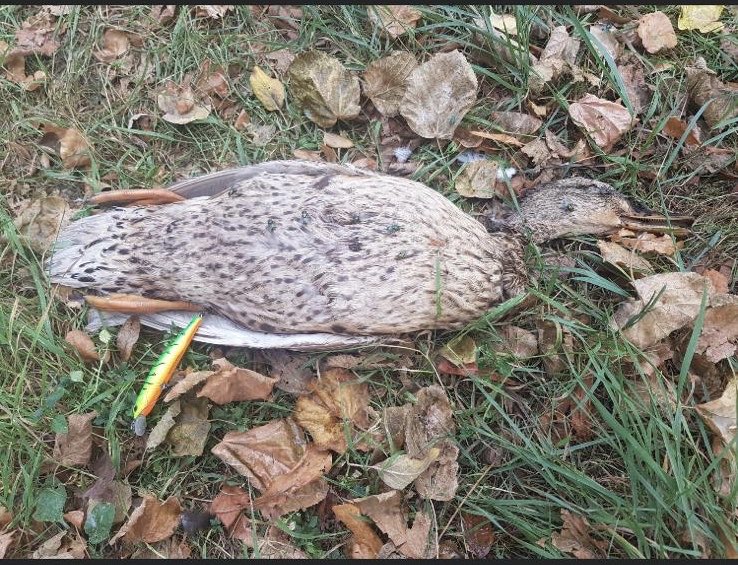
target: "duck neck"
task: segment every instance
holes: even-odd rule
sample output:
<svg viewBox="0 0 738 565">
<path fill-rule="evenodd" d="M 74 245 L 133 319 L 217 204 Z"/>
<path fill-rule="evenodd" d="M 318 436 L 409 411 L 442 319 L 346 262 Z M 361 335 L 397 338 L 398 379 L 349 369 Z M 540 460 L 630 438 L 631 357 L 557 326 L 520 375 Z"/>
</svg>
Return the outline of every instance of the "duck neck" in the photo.
<svg viewBox="0 0 738 565">
<path fill-rule="evenodd" d="M 542 222 L 538 220 L 535 213 L 529 210 L 526 211 L 526 207 L 521 206 L 520 211 L 513 212 L 506 220 L 507 226 L 515 232 L 537 244 L 541 244 L 567 234 L 567 232 L 562 224 L 560 232 L 556 229 L 558 226 L 549 222 Z"/>
</svg>

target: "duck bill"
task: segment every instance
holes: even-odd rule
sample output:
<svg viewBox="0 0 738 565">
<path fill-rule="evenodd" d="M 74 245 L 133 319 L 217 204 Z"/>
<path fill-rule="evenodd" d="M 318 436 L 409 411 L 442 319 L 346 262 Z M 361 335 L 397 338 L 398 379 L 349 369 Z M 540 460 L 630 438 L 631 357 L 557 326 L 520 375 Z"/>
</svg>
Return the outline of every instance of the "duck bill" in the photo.
<svg viewBox="0 0 738 565">
<path fill-rule="evenodd" d="M 622 227 L 636 232 L 667 233 L 677 236 L 684 236 L 692 232 L 689 228 L 695 219 L 688 216 L 674 216 L 668 217 L 661 215 L 652 213 L 641 215 L 627 215 L 621 216 L 622 223 Z"/>
</svg>

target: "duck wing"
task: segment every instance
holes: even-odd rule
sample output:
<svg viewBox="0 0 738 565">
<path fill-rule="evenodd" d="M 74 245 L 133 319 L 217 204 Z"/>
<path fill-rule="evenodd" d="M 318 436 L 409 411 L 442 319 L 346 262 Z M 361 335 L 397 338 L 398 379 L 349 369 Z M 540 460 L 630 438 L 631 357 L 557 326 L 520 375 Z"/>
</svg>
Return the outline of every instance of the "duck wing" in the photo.
<svg viewBox="0 0 738 565">
<path fill-rule="evenodd" d="M 63 231 L 49 268 L 52 282 L 96 292 L 133 294 L 166 300 L 187 300 L 248 330 L 268 334 L 334 334 L 344 336 L 383 336 L 426 329 L 459 327 L 476 318 L 504 296 L 510 261 L 523 255 L 520 246 L 505 236 L 490 236 L 483 226 L 431 188 L 414 181 L 326 163 L 279 161 L 216 173 L 178 183 L 173 187 L 188 199 L 168 205 L 112 209 L 74 222 Z"/>
<path fill-rule="evenodd" d="M 287 175 L 330 178 L 337 175 L 364 176 L 377 176 L 373 172 L 351 166 L 300 160 L 282 160 L 229 169 L 179 181 L 166 188 L 188 199 L 206 196 L 216 196 L 260 175 Z"/>
<path fill-rule="evenodd" d="M 233 322 L 225 317 L 211 313 L 206 313 L 195 337 L 195 341 L 212 344 L 263 349 L 287 349 L 299 351 L 319 351 L 336 350 L 377 344 L 385 340 L 377 336 L 356 336 L 326 333 L 298 334 L 268 333 L 251 330 Z M 187 326 L 192 318 L 191 313 L 176 311 L 169 311 L 152 314 L 146 314 L 139 316 L 140 323 L 155 330 L 168 331 L 173 327 L 180 329 Z M 86 329 L 90 334 L 96 332 L 103 327 L 114 327 L 122 325 L 130 316 L 126 314 L 99 311 L 91 308 Z"/>
</svg>

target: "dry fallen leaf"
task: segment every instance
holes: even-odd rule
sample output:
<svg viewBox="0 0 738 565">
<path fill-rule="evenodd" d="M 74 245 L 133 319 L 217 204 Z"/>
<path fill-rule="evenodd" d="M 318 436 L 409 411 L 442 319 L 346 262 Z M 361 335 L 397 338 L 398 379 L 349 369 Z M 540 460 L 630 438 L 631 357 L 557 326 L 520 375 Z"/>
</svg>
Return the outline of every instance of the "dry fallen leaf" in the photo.
<svg viewBox="0 0 738 565">
<path fill-rule="evenodd" d="M 116 337 L 116 345 L 123 361 L 129 361 L 133 348 L 139 339 L 140 329 L 140 322 L 138 316 L 131 316 L 121 327 Z"/>
<path fill-rule="evenodd" d="M 207 400 L 203 398 L 186 400 L 180 401 L 181 412 L 176 419 L 175 423 L 169 431 L 166 437 L 167 441 L 172 447 L 172 455 L 176 457 L 189 456 L 199 456 L 203 453 L 211 425 L 208 420 L 209 408 Z"/>
<path fill-rule="evenodd" d="M 725 26 L 719 20 L 723 10 L 723 5 L 682 5 L 680 15 L 678 19 L 678 28 L 681 30 L 691 30 L 696 29 L 702 33 L 708 33 L 722 30 Z"/>
<path fill-rule="evenodd" d="M 543 123 L 542 120 L 528 114 L 518 112 L 502 111 L 493 111 L 490 115 L 490 121 L 505 131 L 509 133 L 521 135 L 531 135 L 540 129 Z"/>
<path fill-rule="evenodd" d="M 722 272 L 711 269 L 708 269 L 703 272 L 699 274 L 701 274 L 710 280 L 714 288 L 717 293 L 729 293 L 729 281 L 728 276 Z"/>
<path fill-rule="evenodd" d="M 274 62 L 272 66 L 275 71 L 281 75 L 285 74 L 296 55 L 288 49 L 280 49 L 266 54 L 263 54 L 264 58 Z"/>
<path fill-rule="evenodd" d="M 209 98 L 198 99 L 190 86 L 178 86 L 169 81 L 164 88 L 164 90 L 157 95 L 157 104 L 161 111 L 165 112 L 162 119 L 168 122 L 176 124 L 186 124 L 198 120 L 203 120 L 209 116 L 212 108 Z"/>
<path fill-rule="evenodd" d="M 0 504 L 0 530 L 5 529 L 11 522 L 13 518 L 13 513 L 6 508 Z"/>
<path fill-rule="evenodd" d="M 397 455 L 377 464 L 376 467 L 379 477 L 388 487 L 395 489 L 403 489 L 416 480 L 439 456 L 441 451 L 435 447 L 428 450 L 424 456 L 420 458 L 412 457 L 406 454 Z"/>
<path fill-rule="evenodd" d="M 84 414 L 74 414 L 69 416 L 68 421 L 68 429 L 67 433 L 57 433 L 52 456 L 54 461 L 58 464 L 68 466 L 84 466 L 88 464 L 90 460 L 92 449 L 92 421 L 97 415 L 97 411 Z"/>
<path fill-rule="evenodd" d="M 198 397 L 205 397 L 220 405 L 228 403 L 249 400 L 262 400 L 267 398 L 271 395 L 276 379 L 265 376 L 251 370 L 234 366 L 224 358 L 214 360 L 213 364 L 219 369 L 208 378 L 203 387 L 197 394 Z"/>
<path fill-rule="evenodd" d="M 308 559 L 308 557 L 304 552 L 293 545 L 289 537 L 275 525 L 271 525 L 267 530 L 266 534 L 259 540 L 258 545 L 259 554 L 262 559 L 279 559 L 283 560 Z"/>
<path fill-rule="evenodd" d="M 318 381 L 313 384 L 312 395 L 299 397 L 295 406 L 294 418 L 312 437 L 316 445 L 323 449 L 330 449 L 342 455 L 348 447 L 345 426 L 348 426 L 349 433 L 353 435 L 353 429 L 364 430 L 369 427 L 369 396 L 367 383 L 359 383 L 353 375 L 344 369 L 335 368 L 324 371 Z"/>
<path fill-rule="evenodd" d="M 12 52 L 23 56 L 34 55 L 32 54 L 50 56 L 60 47 L 60 43 L 56 37 L 54 22 L 48 13 L 39 13 L 39 14 L 23 22 L 21 29 L 17 30 L 15 34 L 16 40 L 16 45 Z"/>
<path fill-rule="evenodd" d="M 399 113 L 402 100 L 407 90 L 408 78 L 413 70 L 417 67 L 417 60 L 412 53 L 405 51 L 394 51 L 389 55 L 374 61 L 368 65 L 363 75 L 363 92 L 369 98 L 380 113 L 387 117 L 394 117 Z"/>
<path fill-rule="evenodd" d="M 629 111 L 620 104 L 606 100 L 591 94 L 587 94 L 578 101 L 569 105 L 569 113 L 574 123 L 591 136 L 595 143 L 605 151 L 609 151 L 622 135 L 631 129 L 637 119 L 631 116 Z"/>
<path fill-rule="evenodd" d="M 290 89 L 308 118 L 323 128 L 330 128 L 339 120 L 349 120 L 357 117 L 360 111 L 359 101 L 360 91 L 358 78 L 345 68 L 338 59 L 319 51 L 308 51 L 297 56 L 289 67 Z"/>
<path fill-rule="evenodd" d="M 433 56 L 426 62 L 413 69 L 407 80 L 408 85 L 400 107 L 400 113 L 407 121 L 409 126 L 416 134 L 426 138 L 451 139 L 456 128 L 477 100 L 477 79 L 465 56 L 457 50 L 446 53 L 439 53 Z"/>
<path fill-rule="evenodd" d="M 463 526 L 464 540 L 468 550 L 474 558 L 483 559 L 488 555 L 495 540 L 494 531 L 491 522 L 482 516 L 461 511 L 461 521 Z"/>
<path fill-rule="evenodd" d="M 103 45 L 102 49 L 93 52 L 93 56 L 99 61 L 106 63 L 110 63 L 122 56 L 129 50 L 130 44 L 128 34 L 122 31 L 113 29 L 107 29 L 103 35 Z"/>
<path fill-rule="evenodd" d="M 486 160 L 480 160 L 465 164 L 455 183 L 455 190 L 461 195 L 466 197 L 483 198 L 492 198 L 500 195 L 497 189 L 498 181 L 499 165 L 497 162 Z"/>
<path fill-rule="evenodd" d="M 16 532 L 13 531 L 6 532 L 0 533 L 0 559 L 4 559 L 8 550 L 12 543 Z"/>
<path fill-rule="evenodd" d="M 283 36 L 290 41 L 296 40 L 299 36 L 300 25 L 304 20 L 303 10 L 300 6 L 292 5 L 283 5 L 273 4 L 268 6 L 266 11 L 269 16 L 270 21 L 277 29 L 282 31 Z"/>
<path fill-rule="evenodd" d="M 295 485 L 278 483 L 290 496 L 279 498 L 282 493 L 269 493 L 276 495 L 261 501 L 265 511 L 271 515 L 278 515 L 282 509 L 297 504 L 299 508 L 319 503 L 327 494 L 328 486 L 324 479 L 318 478 L 302 486 L 295 486 L 304 481 L 305 477 L 325 463 L 327 454 L 309 448 L 299 427 L 290 419 L 274 420 L 274 421 L 245 432 L 228 432 L 220 443 L 212 449 L 212 453 L 243 475 L 247 477 L 258 490 L 266 492 L 281 475 L 289 475 L 288 480 L 296 481 Z"/>
<path fill-rule="evenodd" d="M 294 149 L 293 152 L 293 156 L 298 159 L 320 162 L 323 162 L 324 160 L 321 155 L 320 151 L 315 151 L 300 149 Z"/>
<path fill-rule="evenodd" d="M 580 516 L 573 514 L 566 510 L 562 509 L 561 514 L 563 522 L 562 529 L 558 532 L 552 533 L 551 540 L 552 545 L 561 551 L 566 553 L 570 553 L 579 559 L 587 559 L 604 558 L 608 544 L 606 541 L 593 539 L 590 532 L 591 527 L 586 519 Z"/>
<path fill-rule="evenodd" d="M 312 389 L 311 384 L 316 378 L 313 370 L 309 367 L 310 361 L 310 356 L 303 353 L 290 352 L 287 350 L 265 350 L 262 353 L 267 363 L 271 366 L 270 375 L 277 379 L 276 388 L 283 390 L 292 394 L 300 395 L 309 393 Z"/>
<path fill-rule="evenodd" d="M 164 397 L 163 401 L 167 403 L 180 397 L 211 377 L 215 371 L 194 371 L 185 374 L 181 379 L 176 381 Z"/>
<path fill-rule="evenodd" d="M 174 20 L 177 5 L 155 5 L 151 7 L 151 18 L 157 21 L 159 25 L 165 25 L 169 23 Z"/>
<path fill-rule="evenodd" d="M 245 110 L 241 110 L 238 115 L 234 123 L 234 128 L 238 131 L 244 130 L 251 120 L 250 116 Z"/>
<path fill-rule="evenodd" d="M 420 389 L 416 394 L 417 403 L 409 409 L 405 423 L 405 448 L 410 457 L 421 458 L 431 454 L 434 450 L 439 449 L 440 453 L 425 471 L 415 480 L 415 487 L 421 498 L 443 501 L 451 500 L 455 496 L 458 485 L 458 473 L 459 465 L 457 461 L 459 450 L 453 439 L 456 428 L 453 417 L 453 411 L 445 391 L 437 384 Z"/>
<path fill-rule="evenodd" d="M 349 139 L 343 136 L 336 134 L 328 132 L 324 132 L 323 143 L 327 146 L 333 148 L 350 148 L 354 146 L 353 142 Z"/>
<path fill-rule="evenodd" d="M 355 505 L 363 515 L 370 517 L 381 531 L 386 534 L 398 548 L 407 541 L 407 519 L 402 507 L 403 498 L 401 490 L 393 490 L 388 492 L 353 500 L 351 504 Z"/>
<path fill-rule="evenodd" d="M 718 398 L 709 402 L 696 405 L 697 411 L 710 428 L 722 441 L 722 447 L 731 445 L 735 437 L 738 427 L 736 417 L 736 408 L 738 384 L 738 379 L 733 379 L 727 385 L 722 395 Z"/>
<path fill-rule="evenodd" d="M 132 489 L 131 485 L 118 481 L 101 478 L 93 486 L 84 493 L 83 497 L 88 499 L 87 507 L 86 511 L 88 515 L 93 510 L 96 505 L 105 502 L 112 504 L 114 508 L 113 524 L 120 524 L 126 520 L 132 501 Z"/>
<path fill-rule="evenodd" d="M 294 467 L 284 474 L 274 477 L 268 488 L 254 502 L 254 506 L 268 519 L 273 519 L 287 513 L 304 509 L 314 505 L 326 498 L 329 487 L 323 476 L 332 467 L 332 457 L 330 453 L 310 444 L 301 458 Z"/>
<path fill-rule="evenodd" d="M 84 540 L 78 535 L 72 539 L 67 539 L 63 544 L 62 541 L 68 532 L 61 532 L 47 540 L 37 549 L 33 553 L 30 557 L 32 559 L 75 559 L 80 560 L 88 557 Z"/>
<path fill-rule="evenodd" d="M 455 494 L 458 483 L 457 477 L 458 467 L 457 459 L 459 451 L 452 439 L 455 429 L 453 414 L 447 397 L 441 387 L 435 385 L 418 390 L 416 395 L 418 400 L 416 405 L 385 409 L 384 426 L 396 450 L 404 444 L 407 453 L 391 457 L 375 466 L 384 482 L 393 488 L 403 488 L 415 479 L 415 488 L 421 497 L 436 500 L 451 500 Z"/>
<path fill-rule="evenodd" d="M 108 545 L 113 545 L 120 539 L 132 543 L 139 542 L 154 543 L 165 539 L 171 536 L 179 525 L 179 521 L 181 509 L 179 501 L 176 497 L 169 497 L 163 504 L 156 497 L 149 494 L 145 494 L 140 504 L 131 514 L 126 522 L 110 541 Z"/>
<path fill-rule="evenodd" d="M 255 66 L 250 77 L 249 81 L 253 92 L 267 111 L 277 111 L 283 106 L 285 97 L 284 85 L 277 79 L 269 77 L 259 66 Z"/>
<path fill-rule="evenodd" d="M 192 555 L 192 550 L 186 540 L 186 538 L 182 539 L 173 537 L 156 543 L 137 547 L 133 554 L 131 554 L 130 559 L 138 561 L 160 559 L 176 559 L 181 560 L 190 559 Z"/>
<path fill-rule="evenodd" d="M 42 126 L 44 134 L 39 141 L 40 145 L 47 147 L 55 152 L 61 157 L 63 166 L 68 169 L 87 167 L 90 163 L 90 145 L 81 133 L 74 128 L 66 128 L 58 127 L 47 123 Z"/>
<path fill-rule="evenodd" d="M 114 510 L 112 522 L 118 524 L 125 520 L 132 501 L 132 490 L 130 485 L 115 480 L 116 472 L 112 460 L 106 450 L 100 450 L 97 457 L 90 463 L 89 467 L 96 477 L 95 482 L 86 490 L 82 493 L 80 498 L 86 502 L 86 512 L 88 516 L 97 505 L 104 502 L 112 505 Z M 93 521 L 89 526 L 95 526 Z"/>
<path fill-rule="evenodd" d="M 463 335 L 453 339 L 443 346 L 439 352 L 441 356 L 447 359 L 453 364 L 459 366 L 468 364 L 476 361 L 476 344 L 473 339 L 468 335 Z"/>
<path fill-rule="evenodd" d="M 84 525 L 85 519 L 85 512 L 82 510 L 75 510 L 64 513 L 63 517 L 65 521 L 69 524 L 73 526 L 78 530 L 82 530 Z"/>
<path fill-rule="evenodd" d="M 593 42 L 596 50 L 604 55 L 605 51 L 615 61 L 619 58 L 622 51 L 622 47 L 616 36 L 608 27 L 601 25 L 592 25 L 589 29 L 590 34 L 598 41 Z"/>
<path fill-rule="evenodd" d="M 697 109 L 707 105 L 702 115 L 710 128 L 714 128 L 718 123 L 733 119 L 738 116 L 738 88 L 733 84 L 725 84 L 711 71 L 696 67 L 688 67 L 686 71 L 687 77 L 687 92 L 692 106 Z"/>
<path fill-rule="evenodd" d="M 645 108 L 647 108 L 650 102 L 652 94 L 648 84 L 646 82 L 643 67 L 639 64 L 627 64 L 617 67 L 623 80 L 628 98 L 636 114 L 641 114 Z"/>
<path fill-rule="evenodd" d="M 651 252 L 662 255 L 673 256 L 677 249 L 683 248 L 683 242 L 675 242 L 673 238 L 668 234 L 657 235 L 652 233 L 644 232 L 639 233 L 636 237 L 631 237 L 635 234 L 629 230 L 622 230 L 611 236 L 612 241 L 618 243 L 627 248 L 635 250 L 642 253 L 647 253 Z"/>
<path fill-rule="evenodd" d="M 44 84 L 46 77 L 46 72 L 39 70 L 35 71 L 33 75 L 26 75 L 25 70 L 26 57 L 17 53 L 9 52 L 9 47 L 4 41 L 0 40 L 0 57 L 4 56 L 4 61 L 2 66 L 5 71 L 5 75 L 7 79 L 20 85 L 27 91 L 34 91 Z"/>
<path fill-rule="evenodd" d="M 599 240 L 597 244 L 604 261 L 614 265 L 623 267 L 628 271 L 632 271 L 649 273 L 653 273 L 653 268 L 649 262 L 644 258 L 638 255 L 633 251 L 629 251 L 617 243 Z"/>
<path fill-rule="evenodd" d="M 69 222 L 74 211 L 64 199 L 57 196 L 47 196 L 30 202 L 21 209 L 14 222 L 22 241 L 28 245 L 34 250 L 40 253 L 47 251 L 55 242 L 58 234 Z"/>
<path fill-rule="evenodd" d="M 490 22 L 495 29 L 502 31 L 509 35 L 516 36 L 517 34 L 517 20 L 515 15 L 511 14 L 497 14 L 491 11 L 490 18 Z"/>
<path fill-rule="evenodd" d="M 421 13 L 412 6 L 408 5 L 370 5 L 367 8 L 370 21 L 379 28 L 391 38 L 394 39 L 405 33 L 410 29 L 414 29 L 421 17 Z"/>
<path fill-rule="evenodd" d="M 216 497 L 210 504 L 210 510 L 214 515 L 218 517 L 232 538 L 238 539 L 251 546 L 254 537 L 252 531 L 250 523 L 250 510 L 252 506 L 252 501 L 250 495 L 245 491 L 238 487 L 224 484 Z"/>
<path fill-rule="evenodd" d="M 680 139 L 687 129 L 688 124 L 684 121 L 675 116 L 670 116 L 665 123 L 661 133 L 674 139 Z M 699 133 L 699 129 L 693 128 L 685 138 L 685 145 L 700 145 Z"/>
<path fill-rule="evenodd" d="M 535 93 L 540 93 L 548 82 L 556 80 L 567 70 L 572 71 L 575 67 L 576 57 L 580 47 L 580 42 L 569 36 L 565 26 L 557 26 L 552 31 L 548 42 L 537 63 L 533 65 L 529 80 L 529 87 Z"/>
<path fill-rule="evenodd" d="M 709 280 L 695 273 L 683 272 L 657 274 L 634 281 L 634 285 L 639 299 L 623 303 L 613 317 L 613 323 L 616 328 L 622 330 L 625 337 L 641 349 L 650 347 L 674 331 L 692 323 L 699 313 L 704 288 L 707 287 L 708 293 L 712 294 Z M 629 327 L 623 329 L 632 317 L 642 311 L 655 295 L 662 293 L 649 311 Z"/>
<path fill-rule="evenodd" d="M 511 135 L 503 133 L 494 133 L 477 130 L 470 130 L 468 134 L 480 137 L 484 139 L 488 139 L 500 143 L 510 145 L 517 147 L 523 147 L 524 143 L 519 140 L 515 137 Z"/>
<path fill-rule="evenodd" d="M 715 294 L 710 301 L 710 306 L 706 313 L 702 330 L 696 348 L 696 352 L 705 355 L 708 361 L 715 363 L 736 354 L 738 339 L 738 296 L 727 294 Z"/>
<path fill-rule="evenodd" d="M 160 445 L 165 441 L 168 434 L 171 429 L 175 424 L 175 418 L 180 414 L 181 410 L 180 402 L 177 401 L 172 404 L 158 421 L 149 434 L 146 444 L 145 449 L 150 450 L 154 449 Z"/>
<path fill-rule="evenodd" d="M 432 519 L 427 512 L 422 511 L 416 513 L 412 528 L 407 531 L 407 540 L 402 546 L 398 548 L 402 554 L 411 559 L 430 559 L 435 558 L 437 551 L 437 541 L 435 537 L 431 536 Z"/>
<path fill-rule="evenodd" d="M 89 335 L 80 330 L 70 330 L 65 337 L 65 341 L 73 346 L 85 361 L 95 361 L 100 360 L 100 357 L 96 350 L 93 342 Z"/>
<path fill-rule="evenodd" d="M 499 347 L 495 347 L 495 351 L 511 354 L 520 359 L 530 359 L 538 354 L 538 341 L 536 335 L 528 330 L 517 326 L 507 325 L 500 329 L 500 336 L 503 340 Z"/>
<path fill-rule="evenodd" d="M 657 11 L 652 13 L 646 14 L 640 18 L 637 32 L 645 48 L 648 52 L 653 54 L 665 49 L 670 49 L 676 47 L 677 43 L 677 38 L 670 20 L 662 11 Z"/>
<path fill-rule="evenodd" d="M 353 534 L 349 550 L 349 556 L 353 559 L 376 559 L 380 550 L 383 545 L 379 537 L 367 521 L 362 518 L 360 510 L 355 504 L 349 503 L 333 506 L 332 510 L 338 520 L 344 523 Z"/>
<path fill-rule="evenodd" d="M 208 18 L 217 20 L 222 18 L 230 11 L 234 9 L 234 5 L 195 5 L 195 17 Z"/>
<path fill-rule="evenodd" d="M 195 83 L 195 89 L 200 93 L 207 96 L 215 96 L 221 99 L 225 99 L 230 94 L 230 88 L 228 74 L 220 65 L 214 65 L 208 58 L 202 64 L 197 80 Z M 221 106 L 217 107 L 220 111 Z"/>
</svg>

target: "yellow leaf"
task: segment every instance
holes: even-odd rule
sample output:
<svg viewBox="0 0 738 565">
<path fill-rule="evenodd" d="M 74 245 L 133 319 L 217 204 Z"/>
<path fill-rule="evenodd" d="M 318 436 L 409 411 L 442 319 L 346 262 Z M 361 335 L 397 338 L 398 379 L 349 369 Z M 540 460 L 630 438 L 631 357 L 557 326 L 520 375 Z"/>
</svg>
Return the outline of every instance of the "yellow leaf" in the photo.
<svg viewBox="0 0 738 565">
<path fill-rule="evenodd" d="M 255 66 L 250 77 L 250 84 L 254 94 L 268 111 L 275 111 L 283 106 L 285 96 L 284 87 L 279 80 L 271 78 L 259 67 Z"/>
<path fill-rule="evenodd" d="M 724 7 L 721 5 L 682 5 L 680 15 L 678 21 L 678 28 L 681 30 L 691 30 L 696 29 L 703 33 L 707 33 L 721 30 L 724 28 L 724 24 L 718 21 L 722 12 Z"/>
</svg>

